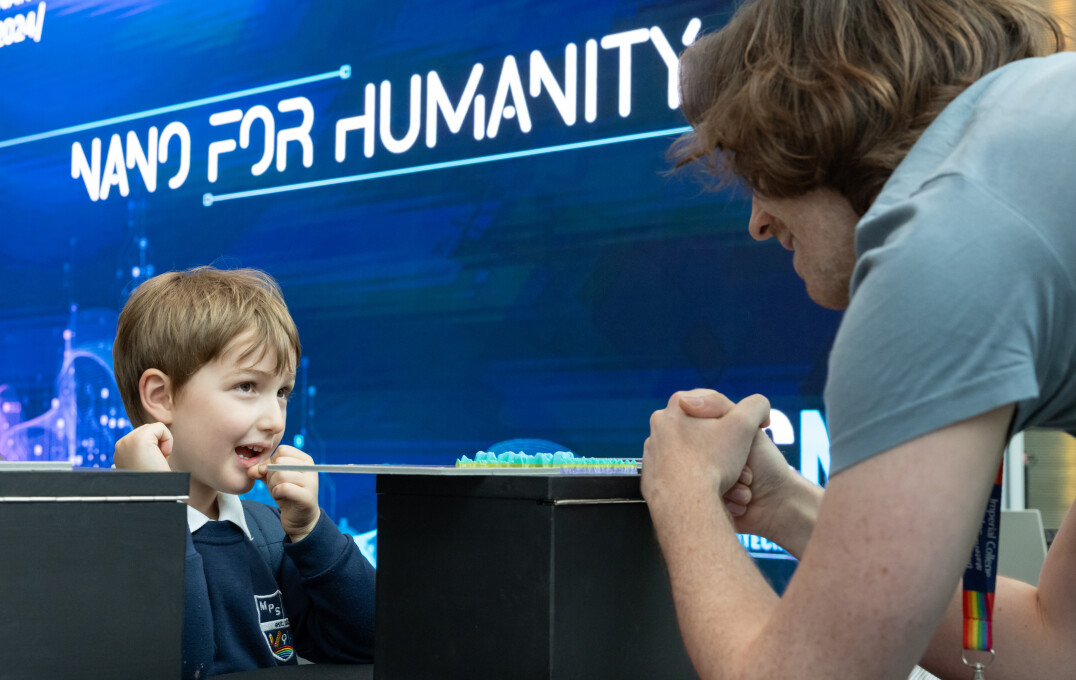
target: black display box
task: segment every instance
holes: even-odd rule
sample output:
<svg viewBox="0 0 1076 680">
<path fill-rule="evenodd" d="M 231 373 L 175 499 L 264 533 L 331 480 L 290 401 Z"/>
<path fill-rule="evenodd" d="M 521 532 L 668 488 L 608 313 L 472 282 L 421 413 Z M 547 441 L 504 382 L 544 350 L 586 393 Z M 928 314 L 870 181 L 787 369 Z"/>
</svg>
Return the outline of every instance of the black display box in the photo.
<svg viewBox="0 0 1076 680">
<path fill-rule="evenodd" d="M 7 680 L 84 680 L 161 679 L 180 678 L 183 605 L 186 505 L 177 499 L 189 493 L 189 475 L 182 473 L 147 473 L 116 471 L 13 471 L 5 469 L 0 471 L 0 632 L 4 647 L 0 676 Z"/>
<path fill-rule="evenodd" d="M 640 477 L 623 475 L 493 476 L 476 477 L 379 475 L 378 480 L 378 557 L 375 680 L 608 680 L 696 678 L 678 631 L 668 576 L 640 490 Z"/>
</svg>

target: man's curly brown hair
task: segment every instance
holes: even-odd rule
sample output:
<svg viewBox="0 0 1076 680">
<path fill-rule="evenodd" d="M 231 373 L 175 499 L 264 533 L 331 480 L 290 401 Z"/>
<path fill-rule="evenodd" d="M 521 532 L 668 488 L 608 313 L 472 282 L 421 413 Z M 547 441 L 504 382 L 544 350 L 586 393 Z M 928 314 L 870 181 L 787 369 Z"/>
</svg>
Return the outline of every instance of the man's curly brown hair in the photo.
<svg viewBox="0 0 1076 680">
<path fill-rule="evenodd" d="M 858 214 L 863 214 L 923 131 L 960 92 L 992 70 L 1019 59 L 1046 55 L 1064 49 L 1064 34 L 1056 19 L 1026 0 L 758 0 L 742 6 L 724 28 L 700 38 L 681 57 L 681 89 L 684 111 L 694 130 L 677 141 L 670 152 L 678 167 L 698 160 L 724 181 L 736 175 L 757 192 L 773 198 L 795 197 L 817 188 L 830 188 L 847 197 Z"/>
</svg>

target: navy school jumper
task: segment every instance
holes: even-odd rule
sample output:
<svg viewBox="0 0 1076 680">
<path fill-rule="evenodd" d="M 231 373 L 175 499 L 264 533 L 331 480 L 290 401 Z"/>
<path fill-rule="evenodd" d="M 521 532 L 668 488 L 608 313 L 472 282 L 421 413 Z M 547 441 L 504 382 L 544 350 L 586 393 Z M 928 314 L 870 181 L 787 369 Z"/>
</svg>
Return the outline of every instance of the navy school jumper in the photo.
<svg viewBox="0 0 1076 680">
<path fill-rule="evenodd" d="M 280 523 L 280 509 L 245 499 L 242 506 L 252 541 L 234 524 L 227 521 L 210 521 L 188 538 L 186 558 L 185 603 L 182 647 L 184 680 L 245 670 L 295 664 L 297 655 L 314 662 L 372 663 L 374 638 L 375 571 L 350 538 L 340 532 L 324 511 L 313 531 L 299 543 L 290 543 Z"/>
</svg>

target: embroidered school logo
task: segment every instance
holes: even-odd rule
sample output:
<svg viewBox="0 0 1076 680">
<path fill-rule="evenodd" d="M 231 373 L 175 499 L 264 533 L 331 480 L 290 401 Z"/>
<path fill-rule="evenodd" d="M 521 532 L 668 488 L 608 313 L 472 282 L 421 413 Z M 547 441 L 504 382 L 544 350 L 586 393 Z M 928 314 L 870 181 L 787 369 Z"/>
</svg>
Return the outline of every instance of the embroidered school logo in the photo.
<svg viewBox="0 0 1076 680">
<path fill-rule="evenodd" d="M 281 661 L 287 662 L 294 654 L 289 621 L 285 614 L 280 590 L 271 595 L 263 596 L 256 595 L 255 599 L 263 635 L 274 657 Z"/>
</svg>

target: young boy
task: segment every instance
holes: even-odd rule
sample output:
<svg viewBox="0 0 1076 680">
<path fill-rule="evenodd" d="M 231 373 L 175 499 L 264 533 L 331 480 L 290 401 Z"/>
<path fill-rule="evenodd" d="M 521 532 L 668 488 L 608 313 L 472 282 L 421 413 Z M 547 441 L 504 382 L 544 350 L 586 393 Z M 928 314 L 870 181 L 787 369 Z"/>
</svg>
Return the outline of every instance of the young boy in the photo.
<svg viewBox="0 0 1076 680">
<path fill-rule="evenodd" d="M 342 534 L 318 505 L 318 477 L 316 472 L 267 472 L 266 463 L 313 464 L 309 455 L 280 443 L 300 352 L 298 332 L 274 280 L 260 271 L 199 268 L 156 276 L 137 287 L 120 314 L 113 354 L 117 381 L 129 419 L 136 428 L 117 443 L 114 457 L 116 468 L 188 472 L 190 476 L 183 641 L 183 678 L 197 678 L 243 670 L 297 663 L 296 654 L 315 662 L 355 663 L 372 661 L 375 572 L 349 537 Z M 278 508 L 236 498 L 251 489 L 256 479 L 264 479 Z"/>
</svg>

